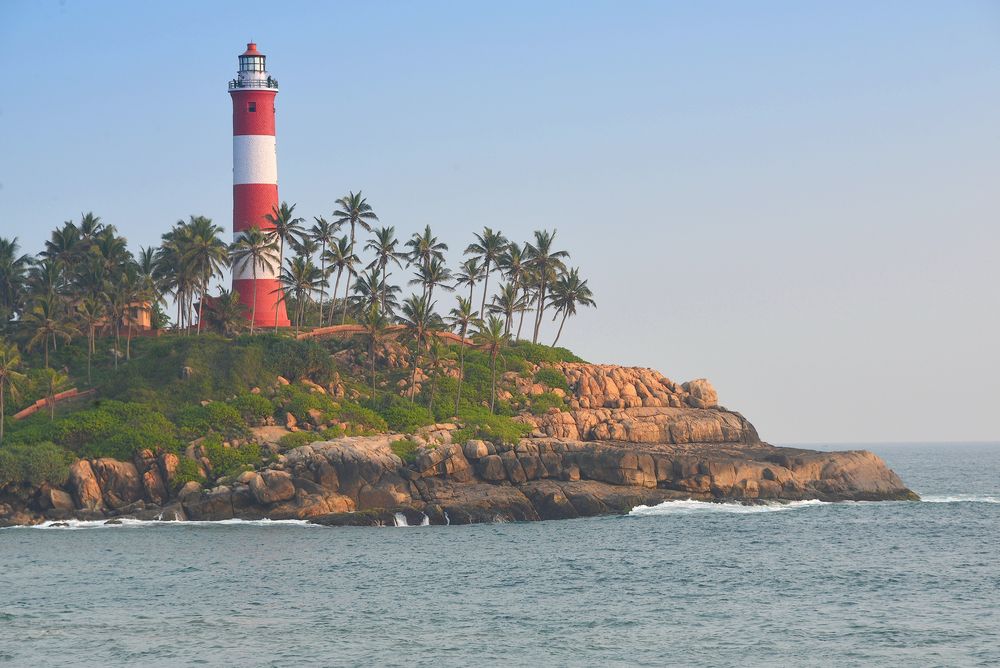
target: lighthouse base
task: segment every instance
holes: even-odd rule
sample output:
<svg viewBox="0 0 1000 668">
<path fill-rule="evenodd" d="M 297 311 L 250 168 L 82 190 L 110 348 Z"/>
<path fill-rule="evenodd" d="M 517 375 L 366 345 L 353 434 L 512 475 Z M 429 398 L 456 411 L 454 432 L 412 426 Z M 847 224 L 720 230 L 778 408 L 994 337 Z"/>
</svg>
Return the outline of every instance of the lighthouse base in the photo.
<svg viewBox="0 0 1000 668">
<path fill-rule="evenodd" d="M 233 289 L 239 293 L 241 302 L 246 306 L 246 315 L 248 322 L 253 315 L 255 328 L 268 327 L 289 327 L 291 323 L 287 317 L 286 306 L 282 298 L 283 292 L 280 283 L 277 279 L 238 279 L 233 281 Z"/>
</svg>

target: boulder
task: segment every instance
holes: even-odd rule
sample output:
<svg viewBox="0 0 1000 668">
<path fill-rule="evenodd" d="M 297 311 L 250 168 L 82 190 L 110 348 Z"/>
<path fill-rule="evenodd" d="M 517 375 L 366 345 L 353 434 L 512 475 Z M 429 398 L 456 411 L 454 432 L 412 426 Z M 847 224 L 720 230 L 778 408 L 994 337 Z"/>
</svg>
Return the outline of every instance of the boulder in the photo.
<svg viewBox="0 0 1000 668">
<path fill-rule="evenodd" d="M 292 475 L 285 471 L 275 470 L 267 470 L 249 480 L 249 489 L 260 504 L 270 504 L 288 500 L 295 496 L 295 487 L 292 482 Z"/>
<path fill-rule="evenodd" d="M 88 510 L 99 510 L 104 508 L 104 503 L 102 491 L 92 467 L 88 460 L 76 460 L 70 467 L 69 478 L 69 485 L 77 508 Z"/>
<path fill-rule="evenodd" d="M 703 409 L 716 407 L 718 404 L 718 397 L 715 389 L 707 379 L 696 379 L 683 384 L 682 387 L 688 394 L 687 403 L 693 407 Z"/>
</svg>

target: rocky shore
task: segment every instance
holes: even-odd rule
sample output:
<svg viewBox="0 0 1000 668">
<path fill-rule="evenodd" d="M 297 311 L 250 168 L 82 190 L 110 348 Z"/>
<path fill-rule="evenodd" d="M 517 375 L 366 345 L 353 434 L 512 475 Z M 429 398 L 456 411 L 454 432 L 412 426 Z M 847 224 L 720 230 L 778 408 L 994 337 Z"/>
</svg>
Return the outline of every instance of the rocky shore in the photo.
<svg viewBox="0 0 1000 668">
<path fill-rule="evenodd" d="M 104 458 L 74 462 L 66 485 L 8 492 L 0 501 L 0 525 L 31 524 L 49 520 L 121 518 L 176 520 L 303 519 L 326 525 L 391 525 L 404 516 L 408 523 L 455 524 L 571 518 L 629 511 L 633 506 L 679 499 L 757 502 L 793 500 L 904 500 L 918 498 L 878 456 L 866 451 L 827 452 L 775 447 L 761 441 L 752 425 L 741 415 L 719 406 L 714 388 L 704 379 L 680 385 L 649 369 L 567 363 L 558 366 L 571 387 L 567 410 L 553 409 L 540 416 L 524 415 L 521 419 L 531 424 L 532 434 L 516 443 L 493 443 L 481 440 L 453 442 L 456 424 L 432 425 L 410 436 L 422 446 L 405 462 L 390 447 L 401 435 L 346 437 L 278 452 L 266 466 L 215 482 L 209 489 L 196 482 L 176 485 L 179 455 L 145 450 L 128 462 Z"/>
</svg>

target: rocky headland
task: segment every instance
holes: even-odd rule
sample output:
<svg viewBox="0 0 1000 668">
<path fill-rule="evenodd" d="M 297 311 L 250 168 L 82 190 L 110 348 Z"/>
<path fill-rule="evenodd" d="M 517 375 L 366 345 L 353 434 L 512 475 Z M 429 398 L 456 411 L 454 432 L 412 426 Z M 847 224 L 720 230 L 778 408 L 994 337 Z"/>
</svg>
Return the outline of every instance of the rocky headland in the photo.
<svg viewBox="0 0 1000 668">
<path fill-rule="evenodd" d="M 567 409 L 553 408 L 541 415 L 523 414 L 519 419 L 530 424 L 531 433 L 514 444 L 473 439 L 454 443 L 457 424 L 440 424 L 422 428 L 408 438 L 419 445 L 404 461 L 391 447 L 401 434 L 345 437 L 280 451 L 275 445 L 269 463 L 206 487 L 197 482 L 174 484 L 181 456 L 144 450 L 128 462 L 107 458 L 76 460 L 64 486 L 43 485 L 0 500 L 0 525 L 31 524 L 48 520 L 133 518 L 169 520 L 304 519 L 324 525 L 391 525 L 398 522 L 442 524 L 557 519 L 627 512 L 633 507 L 677 499 L 753 503 L 813 499 L 828 501 L 908 500 L 918 498 L 882 460 L 868 451 L 826 452 L 776 447 L 761 441 L 753 425 L 740 414 L 720 406 L 714 388 L 704 379 L 678 385 L 654 370 L 564 362 L 554 366 L 565 376 L 569 390 Z M 526 379 L 519 390 L 528 395 L 551 391 Z M 257 430 L 261 441 L 274 443 L 275 427 Z M 198 459 L 197 444 L 192 444 L 187 455 Z"/>
</svg>

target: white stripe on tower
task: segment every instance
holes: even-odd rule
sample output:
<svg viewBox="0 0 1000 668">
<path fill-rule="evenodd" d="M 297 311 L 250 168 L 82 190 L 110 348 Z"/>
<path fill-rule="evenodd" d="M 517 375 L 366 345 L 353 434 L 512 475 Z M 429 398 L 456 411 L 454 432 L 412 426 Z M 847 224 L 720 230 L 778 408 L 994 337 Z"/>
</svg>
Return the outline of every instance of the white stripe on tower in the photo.
<svg viewBox="0 0 1000 668">
<path fill-rule="evenodd" d="M 234 185 L 251 184 L 277 184 L 276 138 L 272 135 L 237 135 L 233 137 Z"/>
</svg>

